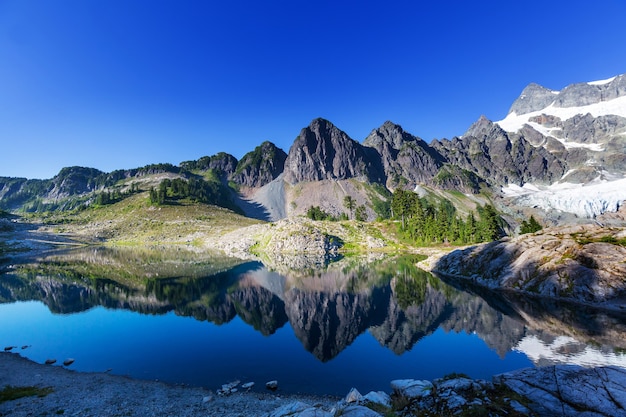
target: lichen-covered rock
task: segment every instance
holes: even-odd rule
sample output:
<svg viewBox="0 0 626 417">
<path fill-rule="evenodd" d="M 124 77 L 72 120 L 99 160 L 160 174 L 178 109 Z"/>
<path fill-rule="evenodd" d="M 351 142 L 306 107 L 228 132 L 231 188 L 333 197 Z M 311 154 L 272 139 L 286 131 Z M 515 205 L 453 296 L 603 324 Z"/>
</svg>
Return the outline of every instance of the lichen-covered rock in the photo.
<svg viewBox="0 0 626 417">
<path fill-rule="evenodd" d="M 604 228 L 593 225 L 582 225 L 565 228 L 552 228 L 533 234 L 525 234 L 513 239 L 505 239 L 452 252 L 438 260 L 433 270 L 441 274 L 459 277 L 493 289 L 503 289 L 517 291 L 540 296 L 573 300 L 579 302 L 595 304 L 606 304 L 619 299 L 626 291 L 626 248 L 622 242 L 626 242 L 626 228 Z"/>
</svg>

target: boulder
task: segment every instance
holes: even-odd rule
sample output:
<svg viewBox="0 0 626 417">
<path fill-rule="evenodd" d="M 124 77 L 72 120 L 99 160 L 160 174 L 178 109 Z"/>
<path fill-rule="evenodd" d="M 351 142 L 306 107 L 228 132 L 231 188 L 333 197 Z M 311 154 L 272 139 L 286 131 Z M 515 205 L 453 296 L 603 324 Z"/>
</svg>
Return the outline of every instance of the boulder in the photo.
<svg viewBox="0 0 626 417">
<path fill-rule="evenodd" d="M 326 411 L 322 410 L 300 401 L 296 401 L 280 407 L 272 412 L 268 417 L 331 417 L 334 415 Z"/>
<path fill-rule="evenodd" d="M 366 403 L 378 404 L 387 407 L 391 407 L 391 400 L 390 396 L 386 393 L 382 391 L 371 391 L 363 397 L 362 401 Z"/>
<path fill-rule="evenodd" d="M 397 394 L 407 398 L 408 399 L 418 399 L 430 395 L 433 388 L 433 384 L 430 381 L 422 380 L 402 379 L 404 380 L 395 380 L 391 381 L 391 387 L 394 391 Z"/>
<path fill-rule="evenodd" d="M 352 388 L 346 396 L 345 398 L 345 402 L 348 403 L 359 403 L 363 398 L 363 397 L 356 388 Z"/>
</svg>

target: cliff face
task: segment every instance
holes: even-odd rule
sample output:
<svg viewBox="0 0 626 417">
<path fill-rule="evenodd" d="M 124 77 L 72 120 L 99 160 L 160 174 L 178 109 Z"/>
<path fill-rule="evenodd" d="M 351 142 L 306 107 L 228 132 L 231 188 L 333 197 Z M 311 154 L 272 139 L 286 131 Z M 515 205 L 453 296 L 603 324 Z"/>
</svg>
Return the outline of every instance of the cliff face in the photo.
<svg viewBox="0 0 626 417">
<path fill-rule="evenodd" d="M 419 184 L 432 184 L 433 179 L 443 164 L 444 158 L 422 140 L 404 131 L 402 127 L 391 122 L 387 121 L 380 127 L 372 131 L 363 144 L 376 150 L 380 158 L 386 181 L 386 186 L 392 189 L 402 185 L 412 189 Z"/>
<path fill-rule="evenodd" d="M 382 178 L 381 169 L 374 154 L 369 150 L 350 138 L 346 133 L 340 130 L 331 123 L 323 119 L 314 119 L 310 125 L 302 130 L 291 147 L 285 162 L 284 179 L 291 184 L 308 181 L 335 180 L 354 178 L 376 182 L 380 182 Z"/>
<path fill-rule="evenodd" d="M 565 171 L 565 165 L 544 148 L 533 146 L 525 137 L 518 134 L 509 134 L 497 125 L 482 116 L 462 137 L 451 140 L 433 141 L 432 146 L 437 150 L 451 163 L 476 174 L 493 185 L 505 185 L 511 183 L 521 185 L 528 182 L 551 183 L 561 178 Z"/>
</svg>

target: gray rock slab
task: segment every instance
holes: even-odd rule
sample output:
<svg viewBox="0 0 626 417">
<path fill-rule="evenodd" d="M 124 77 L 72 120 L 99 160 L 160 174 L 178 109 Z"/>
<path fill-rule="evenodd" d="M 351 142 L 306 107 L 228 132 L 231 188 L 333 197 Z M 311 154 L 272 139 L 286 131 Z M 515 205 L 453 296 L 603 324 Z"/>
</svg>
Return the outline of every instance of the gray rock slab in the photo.
<svg viewBox="0 0 626 417">
<path fill-rule="evenodd" d="M 527 398 L 532 402 L 529 406 L 534 412 L 544 415 L 579 416 L 584 414 L 590 416 L 598 415 L 607 416 L 626 416 L 626 370 L 617 367 L 597 368 L 588 369 L 577 366 L 567 365 L 560 365 L 534 369 L 527 369 L 500 375 L 494 377 L 494 382 L 501 382 L 515 392 Z"/>
<path fill-rule="evenodd" d="M 334 413 L 326 411 L 322 409 L 315 407 L 303 402 L 299 401 L 294 401 L 279 408 L 273 411 L 268 417 L 333 417 Z"/>
<path fill-rule="evenodd" d="M 352 405 L 347 407 L 342 410 L 340 415 L 343 417 L 381 417 L 380 414 L 364 406 Z"/>
<path fill-rule="evenodd" d="M 433 385 L 430 381 L 424 380 L 419 380 L 406 379 L 402 380 L 395 380 L 391 381 L 391 388 L 399 394 L 404 396 L 410 399 L 414 399 L 423 397 L 428 395 L 432 392 Z"/>
<path fill-rule="evenodd" d="M 372 391 L 363 396 L 363 401 L 382 405 L 386 407 L 391 407 L 391 400 L 390 396 L 386 393 L 382 391 Z"/>
</svg>

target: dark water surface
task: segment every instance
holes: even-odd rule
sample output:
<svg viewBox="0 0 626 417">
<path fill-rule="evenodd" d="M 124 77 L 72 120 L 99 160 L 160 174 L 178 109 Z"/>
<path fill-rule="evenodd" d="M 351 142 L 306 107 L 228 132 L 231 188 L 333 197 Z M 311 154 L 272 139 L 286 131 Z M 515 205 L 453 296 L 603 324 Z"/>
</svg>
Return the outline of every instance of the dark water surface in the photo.
<svg viewBox="0 0 626 417">
<path fill-rule="evenodd" d="M 281 258 L 262 264 L 177 250 L 91 248 L 51 255 L 15 266 L 10 272 L 0 276 L 0 346 L 18 346 L 13 350 L 42 364 L 48 358 L 76 360 L 70 368 L 82 371 L 105 371 L 134 377 L 203 386 L 213 389 L 233 380 L 257 382 L 255 389 L 262 390 L 266 381 L 278 379 L 281 392 L 344 395 L 352 386 L 363 392 L 389 389 L 389 380 L 401 378 L 434 379 L 456 371 L 479 379 L 522 367 L 558 363 L 574 363 L 586 365 L 613 364 L 626 367 L 626 319 L 582 308 L 497 295 L 447 282 L 415 267 L 415 256 L 373 259 L 345 258 L 327 265 L 323 259 Z"/>
</svg>

